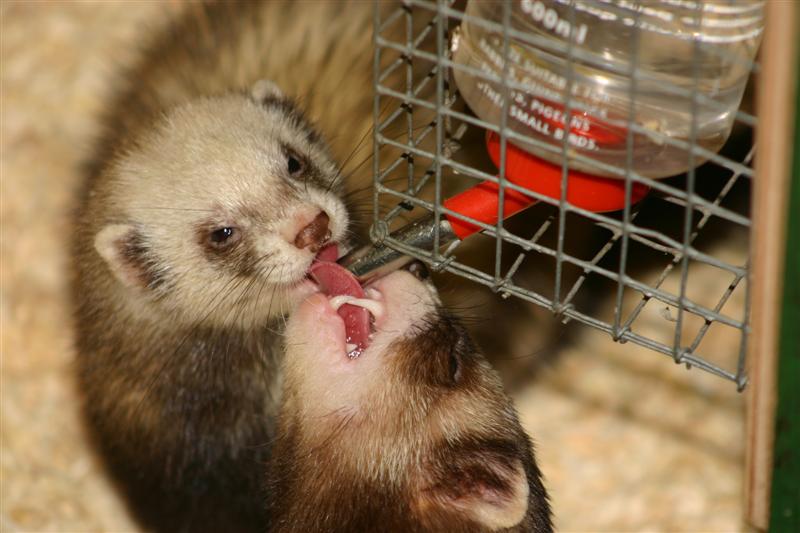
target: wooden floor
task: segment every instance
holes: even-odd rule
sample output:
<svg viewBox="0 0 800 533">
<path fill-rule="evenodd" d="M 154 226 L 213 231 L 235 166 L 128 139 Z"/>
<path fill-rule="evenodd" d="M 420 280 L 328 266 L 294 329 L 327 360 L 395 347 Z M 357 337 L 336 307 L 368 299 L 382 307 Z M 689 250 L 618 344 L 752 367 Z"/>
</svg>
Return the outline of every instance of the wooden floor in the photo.
<svg viewBox="0 0 800 533">
<path fill-rule="evenodd" d="M 71 379 L 72 341 L 66 302 L 67 222 L 79 176 L 76 166 L 93 132 L 93 123 L 117 61 L 122 63 L 146 25 L 174 11 L 174 7 L 134 1 L 128 2 L 1 4 L 2 32 L 2 313 L 2 501 L 0 528 L 4 531 L 136 531 L 87 445 L 79 421 L 77 395 Z M 688 372 L 665 357 L 633 346 L 613 344 L 606 335 L 583 328 L 549 367 L 514 392 L 525 424 L 538 443 L 538 454 L 553 501 L 557 527 L 562 531 L 746 531 L 741 519 L 743 444 L 743 399 L 729 383 L 697 371 Z M 736 353 L 738 339 L 712 334 L 706 349 L 725 356 Z M 655 306 L 645 314 L 645 328 L 665 328 L 663 315 Z M 718 244 L 739 260 L 747 253 L 740 239 Z M 742 297 L 735 295 L 727 305 L 742 308 Z M 700 285 L 716 283 L 712 275 Z"/>
</svg>

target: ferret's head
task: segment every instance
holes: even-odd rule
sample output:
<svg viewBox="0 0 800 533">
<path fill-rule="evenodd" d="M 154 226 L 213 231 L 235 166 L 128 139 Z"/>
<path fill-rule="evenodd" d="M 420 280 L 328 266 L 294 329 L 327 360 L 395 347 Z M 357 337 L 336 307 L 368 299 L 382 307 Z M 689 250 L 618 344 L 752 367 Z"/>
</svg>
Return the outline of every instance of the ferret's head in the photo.
<svg viewBox="0 0 800 533">
<path fill-rule="evenodd" d="M 269 82 L 259 82 L 250 93 L 233 94 L 194 101 L 171 110 L 118 156 L 102 185 L 103 211 L 95 231 L 95 247 L 123 287 L 137 297 L 127 299 L 157 304 L 172 320 L 249 327 L 287 310 L 288 306 L 308 289 L 306 274 L 315 256 L 327 245 L 345 239 L 349 219 L 339 193 L 338 170 L 319 135 L 292 102 Z"/>
<path fill-rule="evenodd" d="M 344 340 L 345 328 L 336 308 L 342 299 L 314 293 L 292 313 L 287 327 L 283 407 L 271 473 L 275 529 L 290 525 L 298 530 L 469 531 L 550 531 L 549 508 L 530 442 L 499 379 L 458 322 L 443 310 L 422 264 L 391 274 L 364 288 L 370 302 L 358 301 L 375 316 L 370 345 L 355 358 Z"/>
</svg>

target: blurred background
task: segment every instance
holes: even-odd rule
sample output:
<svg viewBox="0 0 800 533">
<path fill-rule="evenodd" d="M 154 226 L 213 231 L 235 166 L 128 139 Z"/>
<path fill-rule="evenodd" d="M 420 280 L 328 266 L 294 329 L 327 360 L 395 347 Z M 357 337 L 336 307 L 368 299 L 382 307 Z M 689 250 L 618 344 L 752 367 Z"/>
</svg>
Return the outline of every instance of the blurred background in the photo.
<svg viewBox="0 0 800 533">
<path fill-rule="evenodd" d="M 79 164 L 94 134 L 97 116 L 112 87 L 115 72 L 129 61 L 143 34 L 180 13 L 180 4 L 138 1 L 58 2 L 3 2 L 0 7 L 2 18 L 1 164 L 2 180 L 2 300 L 2 411 L 0 529 L 7 531 L 136 531 L 88 445 L 80 422 L 78 397 L 71 374 L 73 351 L 67 296 L 67 238 L 75 191 L 81 179 Z M 730 382 L 674 364 L 667 358 L 631 344 L 615 344 L 607 334 L 584 327 L 561 328 L 533 351 L 520 350 L 511 360 L 494 359 L 515 398 L 525 426 L 537 443 L 538 458 L 551 495 L 557 529 L 564 531 L 748 531 L 742 519 L 744 448 L 744 398 Z M 708 241 L 708 253 L 739 265 L 747 261 L 747 237 L 733 232 Z M 710 290 L 694 295 L 696 301 L 713 308 L 718 296 L 714 271 L 697 270 L 692 283 Z M 736 354 L 740 339 L 711 331 L 703 342 L 705 353 Z M 644 311 L 638 327 L 661 332 L 670 318 L 655 304 Z M 607 320 L 613 315 L 614 299 L 598 291 L 595 314 Z M 725 304 L 730 315 L 740 316 L 745 304 L 741 290 Z M 536 372 L 519 374 L 529 361 L 535 360 Z M 476 301 L 486 299 L 488 291 L 474 287 Z M 528 346 L 536 346 L 537 329 L 531 328 Z"/>
</svg>

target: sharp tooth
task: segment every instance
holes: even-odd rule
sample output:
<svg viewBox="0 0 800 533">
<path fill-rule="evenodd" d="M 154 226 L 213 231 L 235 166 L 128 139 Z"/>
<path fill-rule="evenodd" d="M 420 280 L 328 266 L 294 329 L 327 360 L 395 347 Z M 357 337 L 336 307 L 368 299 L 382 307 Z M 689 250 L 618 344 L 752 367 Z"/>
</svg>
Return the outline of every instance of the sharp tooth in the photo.
<svg viewBox="0 0 800 533">
<path fill-rule="evenodd" d="M 367 309 L 376 319 L 383 315 L 384 307 L 382 303 L 371 299 L 360 299 L 347 295 L 339 295 L 330 298 L 329 303 L 336 311 L 343 305 L 348 304 L 361 307 Z"/>
<path fill-rule="evenodd" d="M 346 344 L 346 351 L 349 353 L 354 351 L 358 346 L 357 344 L 347 343 Z"/>
<path fill-rule="evenodd" d="M 376 319 L 381 317 L 384 311 L 384 307 L 382 303 L 374 300 L 366 299 L 359 299 L 353 298 L 346 302 L 351 305 L 362 307 L 368 310 Z"/>
<path fill-rule="evenodd" d="M 347 303 L 352 303 L 350 302 L 357 299 L 352 296 L 348 295 L 339 295 L 333 297 L 329 299 L 330 305 L 335 309 L 333 310 L 338 310 L 341 306 Z"/>
<path fill-rule="evenodd" d="M 354 359 L 359 357 L 360 356 L 362 352 L 361 348 L 357 347 L 356 348 L 348 352 L 347 355 L 350 359 Z"/>
</svg>

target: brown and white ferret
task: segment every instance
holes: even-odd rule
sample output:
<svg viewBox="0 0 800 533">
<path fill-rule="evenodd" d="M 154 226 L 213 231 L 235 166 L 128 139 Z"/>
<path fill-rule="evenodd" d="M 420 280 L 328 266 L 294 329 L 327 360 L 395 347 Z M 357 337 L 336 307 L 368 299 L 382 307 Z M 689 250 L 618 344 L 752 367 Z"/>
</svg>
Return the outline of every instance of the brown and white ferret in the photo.
<svg viewBox="0 0 800 533">
<path fill-rule="evenodd" d="M 146 136 L 136 140 L 136 149 L 118 155 L 93 183 L 79 217 L 75 246 L 75 293 L 79 383 L 85 398 L 85 414 L 94 439 L 144 527 L 161 531 L 261 531 L 266 527 L 262 486 L 280 395 L 281 317 L 306 293 L 308 268 L 323 245 L 344 240 L 349 218 L 338 191 L 330 187 L 339 172 L 318 135 L 291 102 L 266 81 L 249 93 L 224 95 L 176 107 L 152 125 Z"/>
<path fill-rule="evenodd" d="M 285 335 L 284 390 L 275 445 L 270 463 L 268 494 L 271 525 L 274 531 L 524 531 L 539 532 L 552 531 L 549 506 L 531 444 L 498 377 L 457 320 L 445 312 L 421 262 L 371 283 L 363 300 L 315 292 L 291 314 Z M 370 344 L 355 357 L 346 341 L 347 329 L 337 309 L 345 302 L 369 308 L 374 320 Z"/>
<path fill-rule="evenodd" d="M 410 277 L 400 273 L 375 284 L 387 308 L 371 345 L 353 364 L 372 370 L 328 383 L 322 398 L 308 385 L 328 367 L 303 356 L 298 339 L 313 341 L 325 329 L 302 320 L 319 294 L 302 303 L 316 289 L 306 274 L 324 246 L 347 242 L 351 224 L 345 194 L 369 182 L 368 171 L 347 177 L 339 165 L 371 125 L 370 2 L 246 2 L 189 6 L 188 14 L 156 39 L 110 106 L 77 211 L 72 250 L 78 381 L 90 434 L 144 529 L 166 532 L 255 532 L 320 524 L 344 530 L 383 516 L 402 526 L 436 528 L 458 509 L 461 523 L 503 527 L 516 517 L 525 517 L 518 527 L 550 523 L 544 496 L 527 440 L 492 370 L 476 354 L 464 331 L 439 309 L 428 289 L 418 294 L 423 315 L 405 317 L 414 326 L 393 336 L 386 328 L 406 314 L 394 312 L 392 291 L 381 284 Z M 360 455 L 342 456 L 344 441 L 331 438 L 330 447 L 308 447 L 308 435 L 325 436 L 326 421 L 305 415 L 303 404 L 338 398 L 343 410 L 365 414 L 347 425 L 364 430 Z M 369 485 L 372 495 L 320 515 L 323 500 L 331 504 L 340 496 L 323 488 Z M 426 365 L 381 366 L 385 388 L 365 386 L 377 373 L 376 361 L 411 361 L 416 347 L 430 356 Z M 282 333 L 285 314 L 300 305 L 292 323 L 287 358 Z M 365 399 L 376 390 L 375 397 L 355 411 L 351 393 Z M 402 493 L 382 515 L 374 505 Z M 441 454 L 463 460 L 446 469 Z M 520 492 L 522 473 L 530 486 L 526 497 Z M 303 97 L 302 109 L 282 91 Z M 315 482 L 301 485 L 318 466 Z M 377 425 L 378 409 L 389 418 Z M 329 147 L 319 131 L 336 140 Z M 397 523 L 407 507 L 409 522 Z M 448 369 L 436 377 L 436 364 Z"/>
<path fill-rule="evenodd" d="M 350 176 L 353 167 L 340 168 L 371 126 L 371 2 L 245 2 L 188 3 L 184 14 L 153 35 L 136 64 L 123 76 L 102 120 L 102 132 L 90 156 L 71 241 L 78 386 L 84 397 L 85 420 L 92 438 L 143 528 L 165 532 L 260 532 L 266 529 L 264 482 L 280 397 L 283 317 L 300 298 L 309 267 L 323 244 L 346 241 L 351 230 L 345 191 L 363 188 L 370 180 L 368 171 Z M 323 142 L 320 130 L 333 142 Z"/>
</svg>

